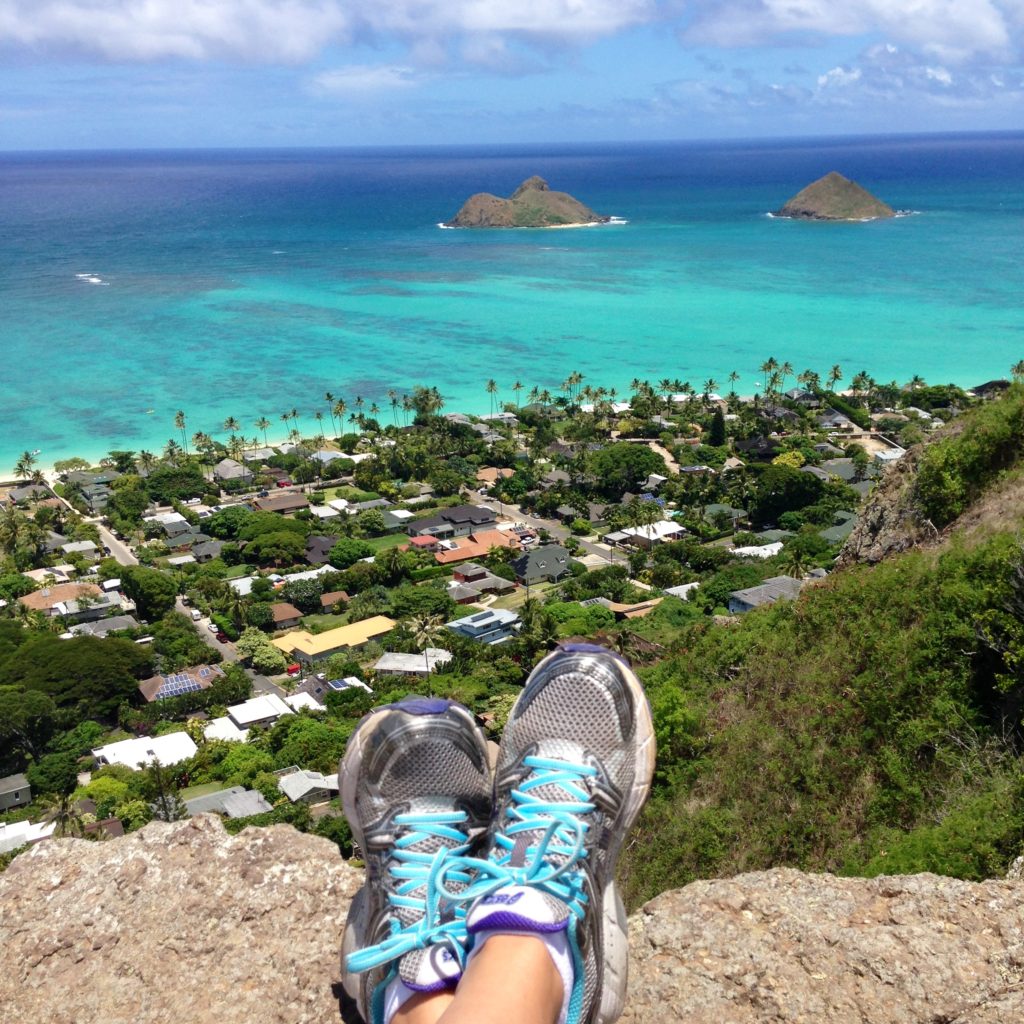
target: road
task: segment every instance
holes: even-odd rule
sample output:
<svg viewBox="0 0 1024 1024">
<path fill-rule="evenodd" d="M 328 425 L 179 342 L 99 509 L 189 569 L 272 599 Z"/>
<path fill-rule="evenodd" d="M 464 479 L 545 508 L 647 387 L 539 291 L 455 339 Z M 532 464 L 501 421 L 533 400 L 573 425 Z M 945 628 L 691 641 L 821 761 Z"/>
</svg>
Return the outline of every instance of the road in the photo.
<svg viewBox="0 0 1024 1024">
<path fill-rule="evenodd" d="M 99 532 L 101 544 L 110 550 L 112 556 L 122 565 L 136 565 L 140 563 L 133 553 L 128 545 L 114 536 L 109 529 L 98 520 L 93 520 Z"/>
</svg>

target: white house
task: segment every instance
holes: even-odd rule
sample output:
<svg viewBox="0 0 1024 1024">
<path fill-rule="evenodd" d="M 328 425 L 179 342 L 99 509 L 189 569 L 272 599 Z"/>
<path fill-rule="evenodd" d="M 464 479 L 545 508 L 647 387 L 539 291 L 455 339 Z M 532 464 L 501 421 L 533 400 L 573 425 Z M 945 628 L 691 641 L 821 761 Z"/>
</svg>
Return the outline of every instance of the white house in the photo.
<svg viewBox="0 0 1024 1024">
<path fill-rule="evenodd" d="M 93 750 L 92 754 L 100 764 L 118 764 L 137 770 L 155 761 L 164 767 L 172 766 L 193 757 L 197 751 L 196 745 L 186 732 L 181 731 L 154 737 L 141 737 L 115 742 Z"/>
<path fill-rule="evenodd" d="M 255 725 L 271 724 L 281 717 L 295 713 L 281 697 L 271 693 L 252 698 L 240 704 L 227 707 L 228 716 L 238 729 L 247 729 Z"/>
</svg>

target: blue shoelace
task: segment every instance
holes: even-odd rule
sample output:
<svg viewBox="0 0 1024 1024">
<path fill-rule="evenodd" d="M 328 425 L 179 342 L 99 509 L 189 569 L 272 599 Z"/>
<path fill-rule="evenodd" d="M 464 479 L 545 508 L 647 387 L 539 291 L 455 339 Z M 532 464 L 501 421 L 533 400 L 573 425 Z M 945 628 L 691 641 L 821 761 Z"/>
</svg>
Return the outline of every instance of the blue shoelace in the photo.
<svg viewBox="0 0 1024 1024">
<path fill-rule="evenodd" d="M 467 884 L 472 880 L 467 870 L 455 864 L 470 847 L 466 834 L 454 826 L 465 824 L 468 819 L 464 811 L 395 815 L 394 824 L 407 830 L 395 842 L 388 867 L 389 876 L 399 882 L 387 898 L 394 909 L 404 908 L 420 912 L 419 919 L 402 928 L 396 914 L 392 919 L 392 934 L 382 942 L 350 954 L 346 961 L 347 969 L 353 973 L 360 973 L 399 959 L 407 953 L 445 941 L 461 964 L 464 958 L 463 941 L 466 934 L 465 909 L 441 883 L 442 876 L 451 881 Z M 432 837 L 453 841 L 456 845 L 429 854 L 412 848 Z M 446 900 L 454 902 L 454 917 L 442 921 L 442 902 Z M 422 895 L 415 895 L 418 888 L 423 890 Z"/>
<path fill-rule="evenodd" d="M 457 903 L 469 904 L 507 886 L 527 886 L 541 890 L 563 902 L 577 920 L 583 917 L 588 900 L 577 864 L 587 855 L 584 845 L 589 825 L 580 817 L 596 810 L 582 781 L 598 775 L 595 767 L 549 758 L 527 756 L 522 763 L 532 771 L 511 793 L 503 827 L 495 831 L 490 860 L 461 856 L 449 859 L 445 870 L 435 880 L 441 885 L 443 897 Z M 526 833 L 539 833 L 539 839 L 527 847 L 521 864 L 512 864 L 518 836 Z M 474 872 L 478 878 L 459 893 L 450 892 L 443 886 L 448 878 L 459 879 Z M 538 797 L 535 792 L 551 786 L 558 786 L 568 799 L 552 800 Z"/>
</svg>

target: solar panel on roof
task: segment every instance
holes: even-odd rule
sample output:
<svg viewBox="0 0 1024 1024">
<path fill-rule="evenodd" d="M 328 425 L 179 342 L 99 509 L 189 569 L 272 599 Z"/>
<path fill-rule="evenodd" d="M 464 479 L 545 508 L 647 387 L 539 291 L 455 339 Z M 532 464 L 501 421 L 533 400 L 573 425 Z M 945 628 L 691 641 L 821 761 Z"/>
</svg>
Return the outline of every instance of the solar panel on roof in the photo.
<svg viewBox="0 0 1024 1024">
<path fill-rule="evenodd" d="M 210 668 L 204 667 L 200 669 L 199 675 L 204 678 L 210 675 Z"/>
</svg>

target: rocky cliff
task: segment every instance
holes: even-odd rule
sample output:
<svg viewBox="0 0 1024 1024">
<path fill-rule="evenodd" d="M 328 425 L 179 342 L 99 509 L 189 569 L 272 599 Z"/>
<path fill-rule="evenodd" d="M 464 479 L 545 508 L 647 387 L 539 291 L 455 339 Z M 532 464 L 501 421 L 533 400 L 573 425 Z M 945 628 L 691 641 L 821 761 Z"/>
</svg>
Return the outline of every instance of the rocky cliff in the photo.
<svg viewBox="0 0 1024 1024">
<path fill-rule="evenodd" d="M 4 1024 L 327 1024 L 358 1019 L 340 997 L 338 952 L 347 904 L 362 880 L 327 841 L 280 826 L 228 836 L 212 816 L 169 825 L 157 823 L 124 838 L 100 844 L 68 839 L 42 843 L 17 859 L 0 878 L 0 1020 Z M 775 870 L 693 885 L 658 897 L 630 918 L 631 986 L 624 1024 L 732 1024 L 820 1022 L 831 1024 L 996 1024 L 1024 1017 L 1024 881 L 971 884 L 929 875 L 859 880 Z"/>
<path fill-rule="evenodd" d="M 863 220 L 895 217 L 895 211 L 855 182 L 834 171 L 807 186 L 793 197 L 777 212 L 775 216 L 799 219 L 822 220 Z"/>
<path fill-rule="evenodd" d="M 488 193 L 479 193 L 470 197 L 451 221 L 447 222 L 446 227 L 492 228 L 529 227 L 562 227 L 606 223 L 611 218 L 596 213 L 567 193 L 551 190 L 543 178 L 533 176 L 522 183 L 509 198 L 501 198 Z"/>
</svg>

